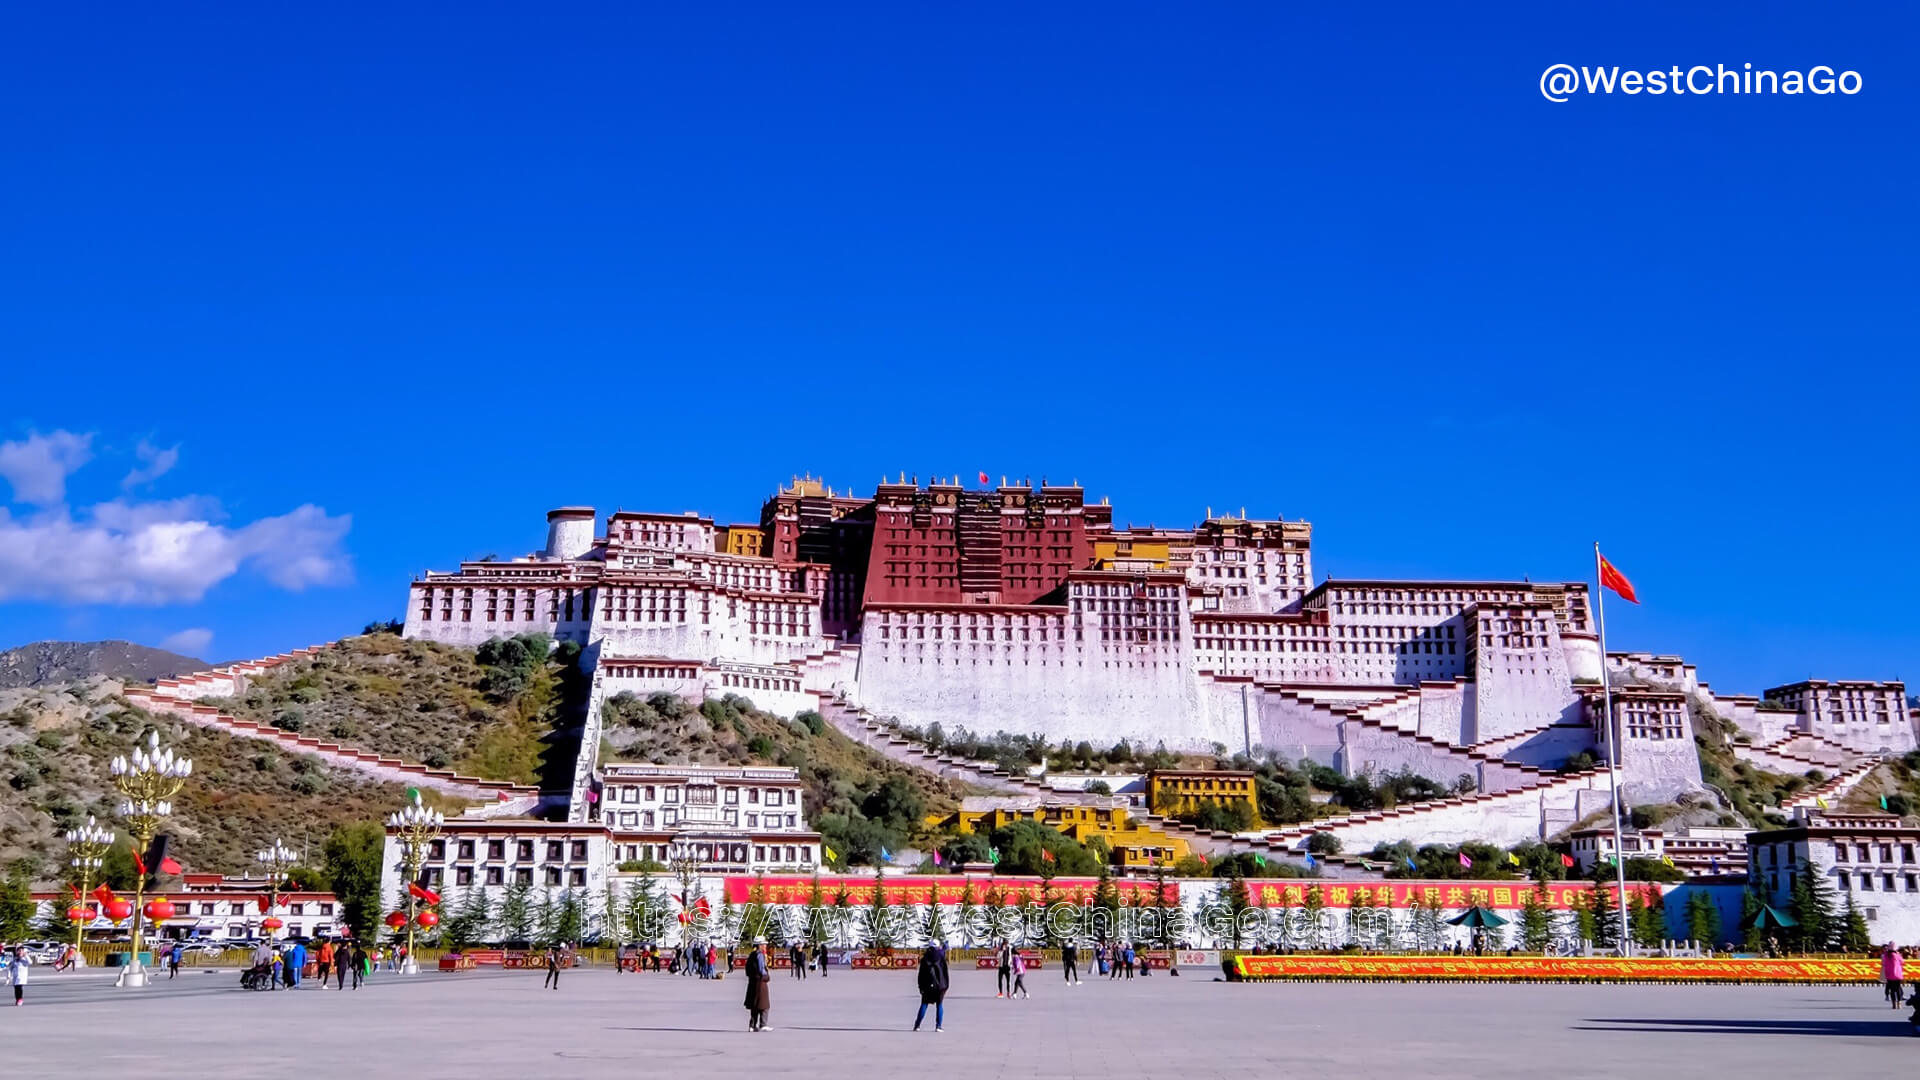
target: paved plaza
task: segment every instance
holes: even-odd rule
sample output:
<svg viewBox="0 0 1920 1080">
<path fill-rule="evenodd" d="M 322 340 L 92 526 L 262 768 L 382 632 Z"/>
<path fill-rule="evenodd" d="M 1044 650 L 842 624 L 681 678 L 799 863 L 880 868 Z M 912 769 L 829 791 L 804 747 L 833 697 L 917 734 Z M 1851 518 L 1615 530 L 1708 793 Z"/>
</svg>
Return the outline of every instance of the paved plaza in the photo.
<svg viewBox="0 0 1920 1080">
<path fill-rule="evenodd" d="M 106 975 L 35 976 L 26 1008 L 0 1010 L 11 1075 L 255 1077 L 291 1070 L 317 1077 L 569 1077 L 625 1074 L 627 1069 L 668 1067 L 707 1079 L 796 1075 L 857 1078 L 909 1071 L 925 1077 L 1246 1077 L 1251 1075 L 1499 1078 L 1881 1075 L 1910 1067 L 1920 1044 L 1874 988 L 1268 984 L 1224 984 L 1196 974 L 1063 988 L 1057 970 L 1033 973 L 1031 1000 L 996 1000 L 992 973 L 956 970 L 944 1034 L 909 1032 L 916 999 L 911 974 L 837 972 L 826 981 L 775 979 L 771 1032 L 748 1035 L 739 978 L 708 982 L 663 975 L 617 975 L 603 969 L 567 973 L 558 991 L 543 990 L 538 972 L 381 975 L 360 991 L 246 992 L 234 974 L 187 973 L 140 993 L 116 991 Z"/>
</svg>

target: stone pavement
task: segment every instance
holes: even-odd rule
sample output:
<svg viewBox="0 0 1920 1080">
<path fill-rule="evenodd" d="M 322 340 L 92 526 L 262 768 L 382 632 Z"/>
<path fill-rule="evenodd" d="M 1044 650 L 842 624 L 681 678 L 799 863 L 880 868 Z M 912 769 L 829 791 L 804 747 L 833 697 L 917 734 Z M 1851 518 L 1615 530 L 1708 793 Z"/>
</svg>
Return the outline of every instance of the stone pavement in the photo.
<svg viewBox="0 0 1920 1080">
<path fill-rule="evenodd" d="M 24 1009 L 0 1006 L 0 1036 L 10 1076 L 260 1077 L 269 1074 L 345 1080 L 379 1077 L 588 1077 L 666 1068 L 713 1080 L 798 1076 L 856 1080 L 907 1073 L 917 1078 L 1034 1077 L 1164 1078 L 1277 1076 L 1563 1080 L 1580 1077 L 1876 1076 L 1910 1068 L 1920 1044 L 1874 988 L 1265 984 L 1223 984 L 1196 974 L 1064 987 L 1054 969 L 1030 973 L 1031 1000 L 995 1000 L 992 973 L 956 969 L 944 1034 L 909 1032 L 917 999 L 910 973 L 837 972 L 827 980 L 774 980 L 771 1032 L 747 1034 L 742 980 L 707 982 L 664 975 L 616 975 L 604 969 L 566 973 L 559 991 L 542 990 L 539 972 L 424 973 L 411 979 L 383 973 L 361 990 L 242 991 L 234 973 L 186 973 L 141 992 L 115 991 L 108 976 L 35 974 Z"/>
</svg>

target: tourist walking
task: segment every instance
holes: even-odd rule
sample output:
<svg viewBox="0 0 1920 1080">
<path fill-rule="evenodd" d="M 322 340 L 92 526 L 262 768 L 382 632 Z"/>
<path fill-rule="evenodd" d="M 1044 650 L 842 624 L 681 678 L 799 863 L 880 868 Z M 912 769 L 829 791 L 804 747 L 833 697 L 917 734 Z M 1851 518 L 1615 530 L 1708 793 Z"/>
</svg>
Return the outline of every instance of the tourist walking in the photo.
<svg viewBox="0 0 1920 1080">
<path fill-rule="evenodd" d="M 557 946 L 550 945 L 545 952 L 542 965 L 547 969 L 543 981 L 543 988 L 557 989 L 561 965 L 561 955 Z"/>
<path fill-rule="evenodd" d="M 24 993 L 29 981 L 29 971 L 33 961 L 25 946 L 19 945 L 14 949 L 8 974 L 13 990 L 14 1006 L 21 1006 L 24 1002 Z"/>
<path fill-rule="evenodd" d="M 336 989 L 345 989 L 349 975 L 349 969 L 352 964 L 352 953 L 353 945 L 344 941 L 335 952 L 335 969 L 337 981 Z"/>
<path fill-rule="evenodd" d="M 1893 943 L 1889 942 L 1884 947 L 1881 958 L 1881 972 L 1885 985 L 1885 995 L 1892 1009 L 1898 1009 L 1903 1002 L 1904 961 L 1901 952 Z"/>
<path fill-rule="evenodd" d="M 1007 996 L 1011 998 L 1017 995 L 1023 998 L 1031 996 L 1024 983 L 1024 974 L 1026 970 L 1026 962 L 1022 954 L 1017 950 L 1012 950 L 1011 955 L 1012 985 Z"/>
<path fill-rule="evenodd" d="M 181 963 L 183 950 L 183 943 L 176 942 L 169 951 L 167 959 L 167 966 L 170 980 L 177 977 Z"/>
<path fill-rule="evenodd" d="M 324 989 L 329 979 L 334 953 L 332 942 L 323 939 L 316 953 L 316 970 L 319 987 Z"/>
<path fill-rule="evenodd" d="M 1012 984 L 1011 972 L 1012 968 L 1012 952 L 1010 942 L 1003 938 L 996 948 L 997 989 L 996 998 L 1005 998 L 1010 995 Z"/>
<path fill-rule="evenodd" d="M 942 1032 L 944 1024 L 944 997 L 950 985 L 950 971 L 943 943 L 937 939 L 929 942 L 920 958 L 917 975 L 920 1003 L 913 1027 L 914 1031 L 919 1031 L 929 1004 L 934 1005 L 936 1022 L 935 1033 Z"/>
<path fill-rule="evenodd" d="M 372 960 L 363 946 L 355 945 L 352 960 L 352 987 L 357 990 L 362 986 L 364 980 L 370 975 Z"/>
<path fill-rule="evenodd" d="M 1080 981 L 1077 970 L 1077 963 L 1078 955 L 1076 946 L 1070 941 L 1063 945 L 1062 952 L 1063 974 L 1063 981 L 1070 985 L 1077 985 Z"/>
<path fill-rule="evenodd" d="M 746 986 L 744 1005 L 749 1012 L 749 1032 L 757 1032 L 767 1030 L 767 1015 L 770 1009 L 770 964 L 765 950 L 766 938 L 760 937 L 754 940 L 752 952 L 748 955 L 745 968 Z"/>
<path fill-rule="evenodd" d="M 1129 942 L 1122 945 L 1124 975 L 1125 979 L 1130 980 L 1134 977 L 1134 971 L 1136 959 L 1136 954 L 1133 945 Z"/>
</svg>

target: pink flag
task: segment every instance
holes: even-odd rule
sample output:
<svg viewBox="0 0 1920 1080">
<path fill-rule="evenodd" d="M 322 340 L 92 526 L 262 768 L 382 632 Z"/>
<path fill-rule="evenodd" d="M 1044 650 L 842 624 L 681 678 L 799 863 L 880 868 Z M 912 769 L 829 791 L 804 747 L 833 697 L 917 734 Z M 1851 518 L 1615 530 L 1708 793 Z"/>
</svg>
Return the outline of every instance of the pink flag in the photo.
<svg viewBox="0 0 1920 1080">
<path fill-rule="evenodd" d="M 1463 851 L 1458 855 L 1459 863 L 1462 867 L 1471 868 L 1473 863 L 1469 856 Z"/>
<path fill-rule="evenodd" d="M 932 860 L 935 866 L 942 865 L 942 855 L 937 851 L 933 853 Z"/>
</svg>

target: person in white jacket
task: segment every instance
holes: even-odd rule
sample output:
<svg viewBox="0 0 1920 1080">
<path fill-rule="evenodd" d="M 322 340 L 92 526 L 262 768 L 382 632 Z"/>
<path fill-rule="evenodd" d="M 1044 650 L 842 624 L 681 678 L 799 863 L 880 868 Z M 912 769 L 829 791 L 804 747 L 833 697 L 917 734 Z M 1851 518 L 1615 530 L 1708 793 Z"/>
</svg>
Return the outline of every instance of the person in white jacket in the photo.
<svg viewBox="0 0 1920 1080">
<path fill-rule="evenodd" d="M 32 963 L 32 959 L 25 946 L 17 946 L 11 959 L 9 975 L 13 989 L 14 1005 L 19 1006 L 23 1004 L 24 993 L 29 977 L 29 969 Z"/>
</svg>

